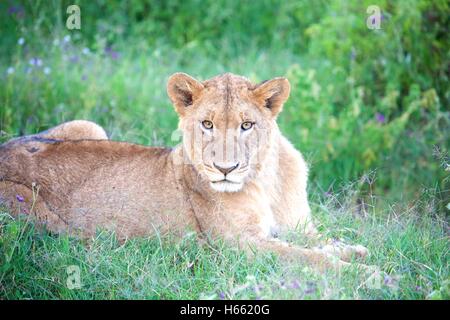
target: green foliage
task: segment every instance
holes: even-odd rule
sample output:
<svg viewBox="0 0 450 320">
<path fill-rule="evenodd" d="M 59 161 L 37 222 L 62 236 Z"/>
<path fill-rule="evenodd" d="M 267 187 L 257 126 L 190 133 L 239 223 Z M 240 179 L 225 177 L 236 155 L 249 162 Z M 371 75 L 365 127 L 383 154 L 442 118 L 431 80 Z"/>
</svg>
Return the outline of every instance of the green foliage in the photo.
<svg viewBox="0 0 450 320">
<path fill-rule="evenodd" d="M 348 270 L 338 274 L 332 272 L 321 274 L 315 272 L 300 262 L 287 264 L 260 252 L 251 258 L 219 241 L 206 245 L 200 245 L 194 232 L 181 239 L 173 239 L 169 236 L 133 239 L 120 244 L 112 234 L 102 231 L 88 241 L 82 241 L 63 235 L 56 236 L 34 227 L 27 218 L 13 219 L 4 211 L 0 210 L 0 298 L 12 299 L 225 299 L 440 299 L 448 299 L 449 260 L 448 253 L 448 239 L 445 235 L 446 222 L 434 219 L 433 214 L 422 210 L 399 208 L 378 216 L 374 208 L 369 208 L 368 217 L 364 218 L 351 214 L 352 197 L 349 192 L 336 197 L 330 197 L 323 201 L 314 201 L 313 212 L 326 236 L 340 238 L 349 243 L 358 243 L 368 247 L 371 253 L 368 263 L 379 266 L 383 272 L 373 281 L 371 275 Z M 71 288 L 66 284 L 71 275 L 67 270 L 71 265 L 80 269 L 80 287 Z M 303 239 L 297 234 L 290 239 L 300 244 Z"/>
<path fill-rule="evenodd" d="M 305 154 L 312 164 L 312 179 L 325 189 L 359 177 L 376 169 L 377 174 L 376 192 L 404 190 L 404 196 L 414 197 L 426 187 L 444 191 L 443 198 L 448 197 L 448 174 L 433 154 L 435 148 L 445 155 L 449 147 L 448 134 L 450 130 L 448 107 L 450 94 L 448 85 L 449 41 L 445 27 L 448 20 L 448 3 L 444 1 L 381 2 L 382 17 L 381 30 L 369 30 L 366 25 L 368 1 L 276 1 L 268 0 L 253 2 L 205 1 L 170 1 L 93 2 L 79 1 L 82 12 L 82 29 L 68 32 L 64 26 L 66 16 L 64 4 L 47 2 L 16 4 L 1 3 L 2 27 L 10 31 L 3 39 L 2 69 L 14 68 L 15 73 L 2 73 L 0 122 L 1 130 L 9 134 L 23 134 L 43 129 L 62 121 L 80 117 L 92 119 L 107 127 L 113 138 L 149 144 L 171 143 L 170 136 L 176 125 L 176 116 L 170 108 L 164 89 L 166 78 L 174 71 L 187 71 L 203 79 L 225 71 L 243 74 L 256 81 L 279 75 L 286 75 L 292 83 L 292 93 L 279 122 L 283 131 Z M 30 59 L 41 58 L 45 66 L 37 67 L 30 65 Z M 24 45 L 16 44 L 20 36 L 26 40 Z M 41 72 L 46 67 L 50 68 L 51 74 Z"/>
</svg>

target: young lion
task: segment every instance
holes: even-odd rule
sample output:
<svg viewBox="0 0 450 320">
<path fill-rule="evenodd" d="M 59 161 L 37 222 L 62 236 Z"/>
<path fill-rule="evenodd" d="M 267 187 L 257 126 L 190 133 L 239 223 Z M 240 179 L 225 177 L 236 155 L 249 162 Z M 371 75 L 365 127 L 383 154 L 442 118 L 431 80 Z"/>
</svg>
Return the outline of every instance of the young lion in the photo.
<svg viewBox="0 0 450 320">
<path fill-rule="evenodd" d="M 318 234 L 312 222 L 306 193 L 307 167 L 302 157 L 281 133 L 275 120 L 289 94 L 290 86 L 286 78 L 277 78 L 255 85 L 245 78 L 227 73 L 203 82 L 198 81 L 183 73 L 175 73 L 168 81 L 167 92 L 180 118 L 179 128 L 182 132 L 183 142 L 173 149 L 144 146 L 108 140 L 104 130 L 96 124 L 86 121 L 72 121 L 38 134 L 14 139 L 0 146 L 0 200 L 15 214 L 21 212 L 32 216 L 54 232 L 66 232 L 85 237 L 91 237 L 98 228 L 115 231 L 120 239 L 169 232 L 180 234 L 193 229 L 201 235 L 224 239 L 247 249 L 255 248 L 274 252 L 287 259 L 303 261 L 320 269 L 345 267 L 353 256 L 365 257 L 367 253 L 365 247 L 328 244 L 322 247 L 306 248 L 292 245 L 277 238 L 278 231 L 298 228 L 308 237 L 317 238 Z"/>
</svg>

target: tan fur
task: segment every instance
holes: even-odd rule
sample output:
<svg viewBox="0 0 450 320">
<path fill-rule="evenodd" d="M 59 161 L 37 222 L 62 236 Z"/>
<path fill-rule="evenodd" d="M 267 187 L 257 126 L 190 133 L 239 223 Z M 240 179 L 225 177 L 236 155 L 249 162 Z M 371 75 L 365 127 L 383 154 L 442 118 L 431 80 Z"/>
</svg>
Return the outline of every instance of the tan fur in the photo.
<svg viewBox="0 0 450 320">
<path fill-rule="evenodd" d="M 348 260 L 353 256 L 366 256 L 367 250 L 360 246 L 334 246 L 330 244 L 322 248 L 302 248 L 276 239 L 277 232 L 297 228 L 313 239 L 319 236 L 312 222 L 306 191 L 307 167 L 301 155 L 280 132 L 276 123 L 276 118 L 289 94 L 289 81 L 279 77 L 256 86 L 243 77 L 228 74 L 219 76 L 202 83 L 185 74 L 179 73 L 169 78 L 167 91 L 180 117 L 179 127 L 183 133 L 183 143 L 172 149 L 140 146 L 135 144 L 109 141 L 102 127 L 87 121 L 74 121 L 63 124 L 40 134 L 13 139 L 0 147 L 0 201 L 4 203 L 16 214 L 20 212 L 31 215 L 53 232 L 67 232 L 89 238 L 99 229 L 114 230 L 121 239 L 169 232 L 181 235 L 189 230 L 194 230 L 203 236 L 226 239 L 245 249 L 255 248 L 275 252 L 287 259 L 303 261 L 321 269 L 349 265 L 340 259 Z M 237 169 L 224 176 L 216 167 L 229 167 L 236 164 Z M 248 119 L 255 123 L 251 130 L 244 132 L 240 125 Z M 233 138 L 237 142 L 233 158 L 227 148 Z M 206 119 L 214 124 L 214 129 L 208 130 L 201 124 Z M 194 131 L 201 135 L 193 139 Z M 231 138 L 227 136 L 227 130 L 233 134 Z M 17 196 L 25 198 L 22 203 Z M 264 141 L 259 146 L 255 141 Z M 207 150 L 211 156 L 205 157 Z"/>
</svg>

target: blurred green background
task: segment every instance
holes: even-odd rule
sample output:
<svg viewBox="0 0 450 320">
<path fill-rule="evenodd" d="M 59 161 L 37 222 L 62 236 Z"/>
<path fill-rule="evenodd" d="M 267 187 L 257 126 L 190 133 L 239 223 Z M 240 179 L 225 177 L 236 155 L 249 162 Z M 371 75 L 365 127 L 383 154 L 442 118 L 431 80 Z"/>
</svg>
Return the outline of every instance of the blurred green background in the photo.
<svg viewBox="0 0 450 320">
<path fill-rule="evenodd" d="M 448 157 L 450 124 L 449 109 L 450 91 L 449 4 L 446 0 L 376 1 L 286 1 L 173 0 L 155 1 L 5 1 L 0 2 L 0 119 L 1 141 L 20 135 L 34 133 L 64 121 L 82 118 L 95 121 L 104 126 L 113 139 L 152 145 L 173 145 L 170 137 L 178 122 L 166 95 L 165 82 L 173 72 L 183 71 L 203 80 L 224 72 L 241 74 L 256 82 L 278 76 L 286 76 L 292 84 L 292 93 L 279 120 L 281 130 L 306 157 L 311 166 L 311 185 L 325 196 L 337 192 L 342 186 L 355 181 L 361 199 L 368 193 L 395 201 L 411 201 L 429 193 L 436 199 L 437 211 L 448 212 L 449 166 Z M 67 7 L 77 3 L 81 9 L 81 30 L 66 29 Z M 367 6 L 375 4 L 381 8 L 381 30 L 372 30 L 367 27 Z"/>
</svg>

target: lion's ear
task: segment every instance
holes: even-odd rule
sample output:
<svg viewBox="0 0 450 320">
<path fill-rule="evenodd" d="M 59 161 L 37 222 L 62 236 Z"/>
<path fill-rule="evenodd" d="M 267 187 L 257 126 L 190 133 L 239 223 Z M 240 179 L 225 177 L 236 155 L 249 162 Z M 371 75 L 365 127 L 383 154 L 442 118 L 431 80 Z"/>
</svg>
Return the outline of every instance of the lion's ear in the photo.
<svg viewBox="0 0 450 320">
<path fill-rule="evenodd" d="M 175 73 L 169 78 L 167 86 L 167 92 L 170 99 L 174 105 L 176 110 L 181 116 L 185 114 L 187 108 L 192 105 L 196 98 L 197 98 L 204 87 L 203 84 L 190 76 L 184 73 Z"/>
<path fill-rule="evenodd" d="M 259 105 L 270 110 L 273 116 L 276 116 L 282 109 L 284 102 L 288 99 L 290 91 L 290 86 L 289 82 L 286 78 L 278 77 L 271 80 L 265 81 L 258 85 L 253 89 L 253 95 L 258 105 Z"/>
</svg>

